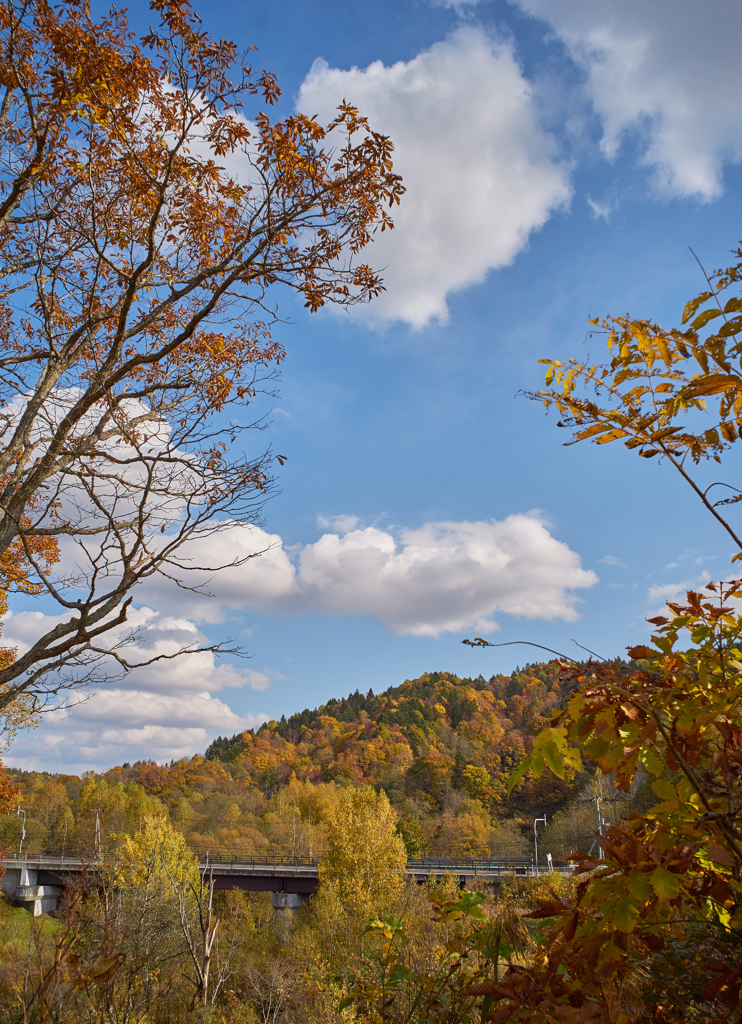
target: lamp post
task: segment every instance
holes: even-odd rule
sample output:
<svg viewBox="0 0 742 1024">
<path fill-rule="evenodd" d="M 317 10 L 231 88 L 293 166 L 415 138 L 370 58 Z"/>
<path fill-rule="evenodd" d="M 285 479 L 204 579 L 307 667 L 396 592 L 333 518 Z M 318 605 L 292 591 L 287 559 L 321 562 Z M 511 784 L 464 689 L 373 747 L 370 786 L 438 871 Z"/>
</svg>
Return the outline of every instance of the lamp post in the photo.
<svg viewBox="0 0 742 1024">
<path fill-rule="evenodd" d="M 18 857 L 19 859 L 21 858 L 23 842 L 26 836 L 25 826 L 26 820 L 26 812 L 18 805 L 17 816 L 23 815 L 23 822 L 20 837 L 20 841 Z"/>
<path fill-rule="evenodd" d="M 546 824 L 547 820 L 545 815 L 543 818 L 534 819 L 534 834 L 535 856 L 535 877 L 539 878 L 538 853 L 537 830 L 537 825 L 540 821 Z"/>
</svg>

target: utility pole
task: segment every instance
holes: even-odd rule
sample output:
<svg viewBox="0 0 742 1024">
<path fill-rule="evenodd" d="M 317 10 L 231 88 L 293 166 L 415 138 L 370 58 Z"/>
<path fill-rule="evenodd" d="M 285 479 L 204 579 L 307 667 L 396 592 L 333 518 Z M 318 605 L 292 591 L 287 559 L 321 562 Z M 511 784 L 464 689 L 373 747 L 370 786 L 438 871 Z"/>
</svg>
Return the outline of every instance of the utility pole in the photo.
<svg viewBox="0 0 742 1024">
<path fill-rule="evenodd" d="M 547 820 L 545 815 L 543 818 L 534 819 L 534 835 L 535 857 L 535 877 L 539 878 L 538 852 L 537 831 L 537 825 L 540 821 L 546 824 Z"/>
<path fill-rule="evenodd" d="M 97 854 L 98 847 L 100 842 L 100 808 L 89 809 L 91 813 L 95 813 L 96 817 L 95 822 L 94 845 L 94 852 Z"/>
<path fill-rule="evenodd" d="M 20 841 L 18 857 L 20 859 L 21 857 L 23 842 L 26 836 L 25 826 L 26 822 L 26 812 L 18 805 L 17 816 L 23 815 L 23 822 L 20 837 Z"/>
</svg>

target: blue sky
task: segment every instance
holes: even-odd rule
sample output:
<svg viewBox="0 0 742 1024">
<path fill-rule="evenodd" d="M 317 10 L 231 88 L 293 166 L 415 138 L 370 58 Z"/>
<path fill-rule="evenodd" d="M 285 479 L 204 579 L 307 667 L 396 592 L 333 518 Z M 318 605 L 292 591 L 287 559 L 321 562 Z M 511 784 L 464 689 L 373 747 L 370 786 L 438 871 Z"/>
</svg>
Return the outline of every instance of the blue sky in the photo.
<svg viewBox="0 0 742 1024">
<path fill-rule="evenodd" d="M 272 552 L 214 582 L 208 603 L 152 588 L 135 600 L 141 622 L 156 636 L 232 636 L 247 646 L 252 659 L 215 664 L 207 657 L 134 674 L 18 738 L 5 760 L 14 765 L 76 771 L 149 757 L 160 761 L 205 749 L 209 739 L 361 689 L 378 691 L 428 670 L 489 675 L 541 657 L 529 647 L 471 651 L 460 639 L 479 633 L 494 641 L 530 640 L 576 656 L 575 641 L 609 657 L 646 638 L 645 617 L 686 587 L 729 572 L 730 546 L 667 468 L 636 458 L 621 447 L 564 446 L 555 419 L 517 393 L 541 385 L 540 358 L 601 353 L 601 339 L 587 337 L 587 316 L 626 313 L 675 325 L 686 300 L 705 285 L 689 245 L 709 269 L 722 265 L 740 236 L 742 125 L 739 54 L 742 8 L 732 0 L 520 0 L 454 4 L 275 0 L 269 4 L 217 2 L 197 8 L 209 33 L 259 47 L 253 62 L 275 72 L 284 91 L 280 113 L 297 108 L 326 118 L 343 97 L 357 104 L 378 129 L 392 136 L 408 190 L 391 239 L 369 250 L 369 263 L 387 267 L 385 298 L 360 313 L 308 315 L 290 295 L 279 295 L 284 323 L 275 331 L 288 352 L 269 428 L 259 439 L 288 457 L 277 493 L 264 510 Z M 3 635 L 22 644 L 43 612 L 17 605 Z M 240 534 L 228 542 L 245 551 L 265 538 Z M 145 5 L 132 5 L 134 25 L 146 25 Z"/>
</svg>

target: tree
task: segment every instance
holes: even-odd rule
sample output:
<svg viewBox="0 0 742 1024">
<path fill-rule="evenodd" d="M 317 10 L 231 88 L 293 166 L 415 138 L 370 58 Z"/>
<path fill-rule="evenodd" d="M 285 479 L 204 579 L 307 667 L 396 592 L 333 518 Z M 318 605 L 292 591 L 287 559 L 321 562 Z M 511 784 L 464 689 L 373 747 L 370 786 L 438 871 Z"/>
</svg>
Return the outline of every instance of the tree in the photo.
<svg viewBox="0 0 742 1024">
<path fill-rule="evenodd" d="M 705 486 L 693 469 L 706 460 L 720 464 L 723 453 L 739 440 L 742 417 L 742 299 L 732 295 L 722 306 L 721 295 L 742 280 L 742 248 L 735 251 L 739 262 L 728 268 L 716 271 L 709 280 L 709 289 L 687 302 L 682 319 L 685 328 L 665 329 L 651 321 L 624 317 L 591 320 L 592 324 L 607 334 L 608 362 L 591 365 L 571 359 L 566 363 L 547 358 L 546 389 L 526 395 L 560 412 L 559 426 L 573 430 L 570 444 L 587 439 L 599 445 L 619 440 L 643 458 L 660 457 L 680 474 L 711 514 L 741 550 L 740 531 L 727 519 L 727 508 L 742 500 L 742 490 L 736 484 L 717 480 Z M 707 326 L 722 317 L 723 323 L 717 332 L 707 332 Z"/>
<path fill-rule="evenodd" d="M 656 803 L 643 813 L 630 813 L 597 839 L 604 859 L 581 854 L 574 899 L 547 899 L 533 916 L 549 919 L 542 962 L 512 967 L 501 981 L 478 988 L 497 1007 L 489 1017 L 500 1022 L 593 1020 L 667 1023 L 691 1020 L 738 1021 L 742 1012 L 742 617 L 738 613 L 742 581 L 730 580 L 688 593 L 686 603 L 669 602 L 669 616 L 655 616 L 652 642 L 628 648 L 636 664 L 561 665 L 563 679 L 574 687 L 566 703 L 536 740 L 532 753 L 510 779 L 510 791 L 525 772 L 548 769 L 560 777 L 584 755 L 613 776 L 617 789 L 628 792 L 640 766 L 648 773 Z M 739 438 L 742 426 L 742 299 L 733 295 L 722 307 L 720 295 L 742 279 L 742 249 L 737 265 L 713 275 L 714 286 L 686 304 L 683 329 L 667 331 L 645 320 L 604 320 L 611 360 L 598 366 L 548 361 L 547 389 L 531 396 L 558 408 L 574 439 L 607 443 L 619 439 L 643 457 L 660 456 L 680 473 L 711 514 L 742 549 L 727 508 L 742 499 L 742 491 L 732 482 L 699 483 L 693 467 L 708 459 L 720 464 L 722 456 Z M 713 334 L 705 329 L 721 316 L 724 325 Z M 730 496 L 716 499 L 716 486 L 732 491 Z M 701 414 L 711 417 L 711 426 L 699 425 Z M 583 394 L 582 387 L 595 391 L 597 400 Z"/>
<path fill-rule="evenodd" d="M 240 451 L 244 408 L 271 383 L 284 351 L 269 333 L 276 314 L 268 294 L 274 284 L 295 290 L 312 312 L 328 301 L 345 305 L 367 300 L 381 291 L 381 280 L 357 255 L 377 231 L 393 226 L 385 208 L 397 202 L 403 189 L 391 166 L 392 145 L 345 102 L 329 126 L 297 114 L 273 123 L 265 110 L 280 94 L 272 74 L 255 75 L 229 42 L 209 39 L 185 0 L 151 0 L 158 25 L 136 43 L 120 10 L 94 21 L 86 0 L 0 4 L 0 182 L 0 419 L 0 591 L 28 587 L 56 601 L 61 620 L 20 656 L 6 657 L 0 667 L 0 709 L 16 703 L 23 693 L 38 702 L 82 681 L 136 665 L 126 652 L 136 635 L 125 625 L 134 587 L 157 574 L 188 588 L 190 569 L 218 569 L 203 552 L 210 537 L 237 524 L 255 523 L 271 481 L 272 456 Z M 252 122 L 242 112 L 243 103 L 252 104 Z"/>
<path fill-rule="evenodd" d="M 406 853 L 403 840 L 396 832 L 396 815 L 383 791 L 378 793 L 370 786 L 341 790 L 335 806 L 328 817 L 328 851 L 322 857 L 319 867 L 320 888 L 334 887 L 342 903 L 350 913 L 360 917 L 388 906 L 400 893 L 405 880 Z"/>
</svg>

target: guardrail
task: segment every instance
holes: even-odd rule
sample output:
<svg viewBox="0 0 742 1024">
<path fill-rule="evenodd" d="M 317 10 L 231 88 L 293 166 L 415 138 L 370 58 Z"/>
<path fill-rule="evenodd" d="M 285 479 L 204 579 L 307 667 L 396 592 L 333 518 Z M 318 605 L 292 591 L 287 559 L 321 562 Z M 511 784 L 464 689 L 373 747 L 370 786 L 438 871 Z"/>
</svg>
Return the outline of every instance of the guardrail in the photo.
<svg viewBox="0 0 742 1024">
<path fill-rule="evenodd" d="M 498 874 L 508 874 L 534 870 L 535 865 L 532 857 L 467 857 L 452 855 L 427 855 L 407 858 L 408 871 L 419 873 L 426 870 Z M 195 851 L 201 864 L 209 863 L 215 866 L 242 866 L 246 868 L 295 868 L 316 869 L 320 859 L 288 856 L 260 857 L 246 857 L 237 851 L 223 852 L 207 851 Z M 44 851 L 42 854 L 5 858 L 5 863 L 44 865 L 66 865 L 74 869 L 94 869 L 98 863 L 98 856 L 84 857 L 63 852 Z M 553 869 L 563 872 L 572 871 L 568 861 L 553 860 Z M 549 870 L 544 862 L 538 866 L 541 871 Z"/>
</svg>

